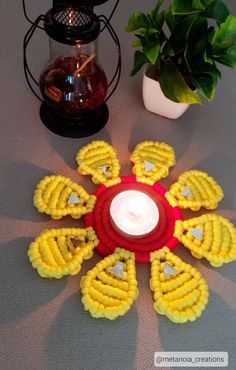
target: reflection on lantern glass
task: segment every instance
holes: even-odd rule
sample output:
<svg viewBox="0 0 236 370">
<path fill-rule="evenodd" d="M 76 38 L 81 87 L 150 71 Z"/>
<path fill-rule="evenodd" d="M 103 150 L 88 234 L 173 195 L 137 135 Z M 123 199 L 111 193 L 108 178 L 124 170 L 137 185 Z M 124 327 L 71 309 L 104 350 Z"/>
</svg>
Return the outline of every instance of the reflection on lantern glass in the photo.
<svg viewBox="0 0 236 370">
<path fill-rule="evenodd" d="M 107 79 L 101 67 L 96 63 L 94 55 L 90 56 L 82 54 L 76 57 L 58 57 L 53 63 L 49 65 L 40 77 L 40 88 L 45 101 L 54 108 L 60 110 L 63 114 L 76 115 L 90 111 L 95 109 L 103 103 L 107 92 Z"/>
</svg>

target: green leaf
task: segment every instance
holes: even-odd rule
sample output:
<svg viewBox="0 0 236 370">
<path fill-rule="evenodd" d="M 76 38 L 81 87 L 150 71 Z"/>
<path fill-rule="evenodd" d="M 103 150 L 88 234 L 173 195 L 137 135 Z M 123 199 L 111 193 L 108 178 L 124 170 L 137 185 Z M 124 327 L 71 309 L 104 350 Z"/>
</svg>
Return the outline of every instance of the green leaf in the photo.
<svg viewBox="0 0 236 370">
<path fill-rule="evenodd" d="M 191 59 L 196 62 L 196 58 L 203 58 L 204 53 L 206 49 L 208 40 L 207 37 L 207 19 L 201 16 L 197 16 L 191 26 L 189 30 L 189 32 L 188 39 L 186 43 L 185 54 L 190 61 Z"/>
<path fill-rule="evenodd" d="M 160 30 L 158 30 L 155 28 L 150 28 L 146 31 L 147 35 L 155 34 L 159 35 Z"/>
<path fill-rule="evenodd" d="M 207 31 L 208 42 L 211 44 L 214 36 L 215 30 L 216 29 L 212 26 L 210 26 Z"/>
<path fill-rule="evenodd" d="M 166 9 L 165 14 L 165 19 L 168 27 L 171 33 L 173 31 L 175 24 L 176 24 L 175 19 L 171 11 L 171 6 L 170 6 Z"/>
<path fill-rule="evenodd" d="M 165 19 L 165 10 L 159 13 L 153 13 L 152 17 L 151 17 L 153 25 L 156 29 L 157 30 L 160 32 L 163 26 Z"/>
<path fill-rule="evenodd" d="M 204 7 L 208 5 L 215 0 L 201 0 L 201 2 Z"/>
<path fill-rule="evenodd" d="M 198 0 L 190 1 L 192 0 L 173 0 L 172 9 L 172 13 L 175 14 L 189 14 L 199 12 L 203 7 L 200 1 Z"/>
<path fill-rule="evenodd" d="M 214 61 L 212 57 L 208 55 L 207 50 L 206 50 L 204 54 L 204 60 L 205 62 L 213 65 Z"/>
<path fill-rule="evenodd" d="M 175 102 L 181 103 L 192 104 L 196 103 L 201 104 L 199 96 L 193 91 L 190 88 L 186 83 L 183 77 L 179 71 L 176 67 L 173 62 L 169 62 L 164 64 L 160 72 L 160 85 L 163 92 L 166 97 L 171 100 Z"/>
<path fill-rule="evenodd" d="M 137 48 L 141 48 L 142 46 L 141 40 L 138 38 L 134 40 L 132 44 L 132 47 Z"/>
<path fill-rule="evenodd" d="M 150 15 L 153 16 L 157 15 L 161 6 L 164 1 L 165 0 L 158 0 L 156 5 L 154 9 L 150 12 Z"/>
<path fill-rule="evenodd" d="M 160 8 L 162 4 L 165 0 L 158 0 L 157 3 L 156 9 L 157 7 L 158 9 L 159 11 L 159 7 Z"/>
<path fill-rule="evenodd" d="M 170 45 L 168 41 L 167 41 L 164 46 L 162 50 L 162 54 L 166 56 L 168 55 L 169 56 L 174 56 L 175 54 L 174 50 L 173 49 Z"/>
<path fill-rule="evenodd" d="M 196 64 L 204 61 L 204 57 L 206 50 L 208 46 L 207 29 L 207 22 L 206 18 L 201 16 L 197 16 L 189 31 L 189 35 L 186 44 L 184 52 L 184 60 L 189 71 L 193 71 L 192 70 Z"/>
<path fill-rule="evenodd" d="M 200 10 L 204 8 L 204 5 L 203 5 L 201 0 L 192 0 L 192 4 L 193 8 L 198 9 Z"/>
<path fill-rule="evenodd" d="M 139 37 L 140 36 L 145 36 L 147 31 L 146 32 L 146 28 L 140 28 L 134 31 L 135 32 L 135 36 Z"/>
<path fill-rule="evenodd" d="M 160 0 L 162 1 L 158 1 L 156 6 L 149 14 L 149 15 L 154 22 L 156 22 L 157 19 L 159 14 L 160 14 L 159 11 L 160 7 L 164 0 Z"/>
<path fill-rule="evenodd" d="M 236 67 L 236 45 L 233 46 L 227 50 L 227 52 L 221 54 L 219 57 L 215 58 L 216 61 L 227 66 L 232 68 Z"/>
<path fill-rule="evenodd" d="M 189 16 L 178 23 L 176 25 L 173 30 L 169 39 L 169 42 L 176 54 L 182 52 L 186 48 L 187 44 L 188 37 L 191 29 L 192 28 L 194 23 L 198 20 L 198 16 L 196 14 L 192 15 L 189 15 Z"/>
<path fill-rule="evenodd" d="M 214 78 L 215 79 L 221 78 L 221 74 L 219 70 L 213 62 L 213 64 L 201 62 L 202 63 L 195 63 L 195 64 L 192 69 L 192 73 L 195 74 L 203 74 L 201 73 L 207 74 L 211 74 Z"/>
<path fill-rule="evenodd" d="M 221 1 L 219 0 L 215 0 L 208 5 L 205 10 L 205 16 L 209 18 L 212 18 L 220 22 L 220 23 L 224 22 L 229 15 L 230 14 L 228 9 L 226 5 Z"/>
<path fill-rule="evenodd" d="M 213 99 L 216 91 L 217 79 L 212 74 L 202 73 L 198 73 L 200 74 L 195 74 L 192 76 L 192 80 L 196 87 L 199 89 L 203 96 L 204 96 L 210 101 Z"/>
<path fill-rule="evenodd" d="M 134 58 L 134 63 L 133 68 L 130 75 L 133 76 L 141 69 L 144 64 L 148 62 L 148 60 L 146 56 L 140 51 L 135 51 Z"/>
<path fill-rule="evenodd" d="M 144 54 L 150 62 L 151 64 L 155 64 L 157 59 L 159 55 L 160 49 L 160 43 L 158 42 L 156 42 L 152 44 L 148 44 L 148 45 L 144 47 L 143 52 Z"/>
<path fill-rule="evenodd" d="M 211 44 L 213 49 L 213 54 L 217 54 L 222 51 L 232 47 L 236 42 L 236 17 L 230 16 L 228 16 L 225 22 L 221 24 L 214 34 L 213 37 Z"/>
<path fill-rule="evenodd" d="M 140 12 L 137 12 L 132 15 L 131 16 L 128 21 L 128 24 L 125 30 L 128 32 L 133 32 L 141 28 L 145 28 L 145 29 L 149 26 L 149 22 L 148 19 L 144 13 Z"/>
<path fill-rule="evenodd" d="M 198 40 L 197 40 L 193 43 L 189 43 L 190 46 L 191 44 L 190 53 L 193 58 L 199 57 L 197 58 L 202 58 L 205 52 L 207 45 L 207 36 L 202 34 L 201 34 Z"/>
</svg>

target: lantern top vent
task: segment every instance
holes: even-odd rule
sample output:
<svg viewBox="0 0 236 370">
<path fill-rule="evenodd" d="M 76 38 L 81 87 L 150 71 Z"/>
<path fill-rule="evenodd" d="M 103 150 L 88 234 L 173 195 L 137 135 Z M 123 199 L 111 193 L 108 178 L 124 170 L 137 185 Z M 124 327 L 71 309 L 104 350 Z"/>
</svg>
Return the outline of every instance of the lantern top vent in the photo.
<svg viewBox="0 0 236 370">
<path fill-rule="evenodd" d="M 97 38 L 99 34 L 100 30 L 100 23 L 98 18 L 93 12 L 91 7 L 87 8 L 86 6 L 76 6 L 68 5 L 70 6 L 64 5 L 54 7 L 48 11 L 45 17 L 44 28 L 49 37 L 59 42 L 71 45 L 81 44 L 85 44 L 91 42 Z"/>
</svg>

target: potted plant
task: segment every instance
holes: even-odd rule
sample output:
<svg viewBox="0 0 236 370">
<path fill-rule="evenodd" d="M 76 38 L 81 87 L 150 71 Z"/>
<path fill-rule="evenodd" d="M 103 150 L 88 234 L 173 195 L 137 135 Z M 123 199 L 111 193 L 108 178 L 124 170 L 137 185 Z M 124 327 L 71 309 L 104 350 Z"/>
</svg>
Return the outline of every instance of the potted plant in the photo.
<svg viewBox="0 0 236 370">
<path fill-rule="evenodd" d="M 214 97 L 218 80 L 222 77 L 217 64 L 222 64 L 232 68 L 236 66 L 236 17 L 230 15 L 228 8 L 221 0 L 172 0 L 171 5 L 161 11 L 161 6 L 164 0 L 158 0 L 155 8 L 147 14 L 140 12 L 134 13 L 129 19 L 126 31 L 134 33 L 136 38 L 132 46 L 139 49 L 134 52 L 134 65 L 131 73 L 132 77 L 147 63 L 143 81 L 143 97 L 145 107 L 149 110 L 169 118 L 178 118 L 187 108 L 191 104 L 201 104 L 199 93 L 211 102 Z"/>
</svg>

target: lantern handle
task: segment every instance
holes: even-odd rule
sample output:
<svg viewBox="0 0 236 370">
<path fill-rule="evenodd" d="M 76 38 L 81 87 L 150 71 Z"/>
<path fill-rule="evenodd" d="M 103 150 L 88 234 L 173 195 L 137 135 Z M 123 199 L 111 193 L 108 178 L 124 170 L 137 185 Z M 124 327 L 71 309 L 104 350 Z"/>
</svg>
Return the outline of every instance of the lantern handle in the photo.
<svg viewBox="0 0 236 370">
<path fill-rule="evenodd" d="M 23 60 L 24 72 L 27 83 L 34 95 L 42 102 L 44 101 L 42 99 L 34 89 L 33 84 L 32 86 L 31 79 L 38 87 L 39 85 L 39 84 L 32 74 L 29 68 L 27 58 L 27 51 L 28 45 L 35 31 L 39 26 L 38 25 L 41 20 L 44 20 L 45 16 L 40 14 L 32 24 L 26 34 L 24 38 L 23 45 Z"/>
<path fill-rule="evenodd" d="M 25 0 L 22 0 L 22 4 L 23 10 L 24 15 L 27 21 L 33 25 L 34 23 L 29 17 L 27 13 L 26 8 Z M 44 28 L 40 26 L 39 27 L 38 25 L 36 26 L 42 30 L 44 30 Z"/>
<path fill-rule="evenodd" d="M 120 0 L 117 0 L 108 18 L 107 19 L 110 24 L 111 19 L 113 16 L 118 5 Z M 102 32 L 106 27 L 106 25 L 104 25 L 100 32 Z"/>
<path fill-rule="evenodd" d="M 108 87 L 110 87 L 116 78 L 115 84 L 112 90 L 109 94 L 107 98 L 106 97 L 105 102 L 112 96 L 116 89 L 118 85 L 120 79 L 121 71 L 121 49 L 119 40 L 117 35 L 115 31 L 111 25 L 109 21 L 109 19 L 107 19 L 105 15 L 101 15 L 100 17 L 99 15 L 99 19 L 104 25 L 103 29 L 106 28 L 107 28 L 116 46 L 118 54 L 118 60 L 116 69 L 114 74 L 111 80 L 108 84 Z"/>
</svg>

